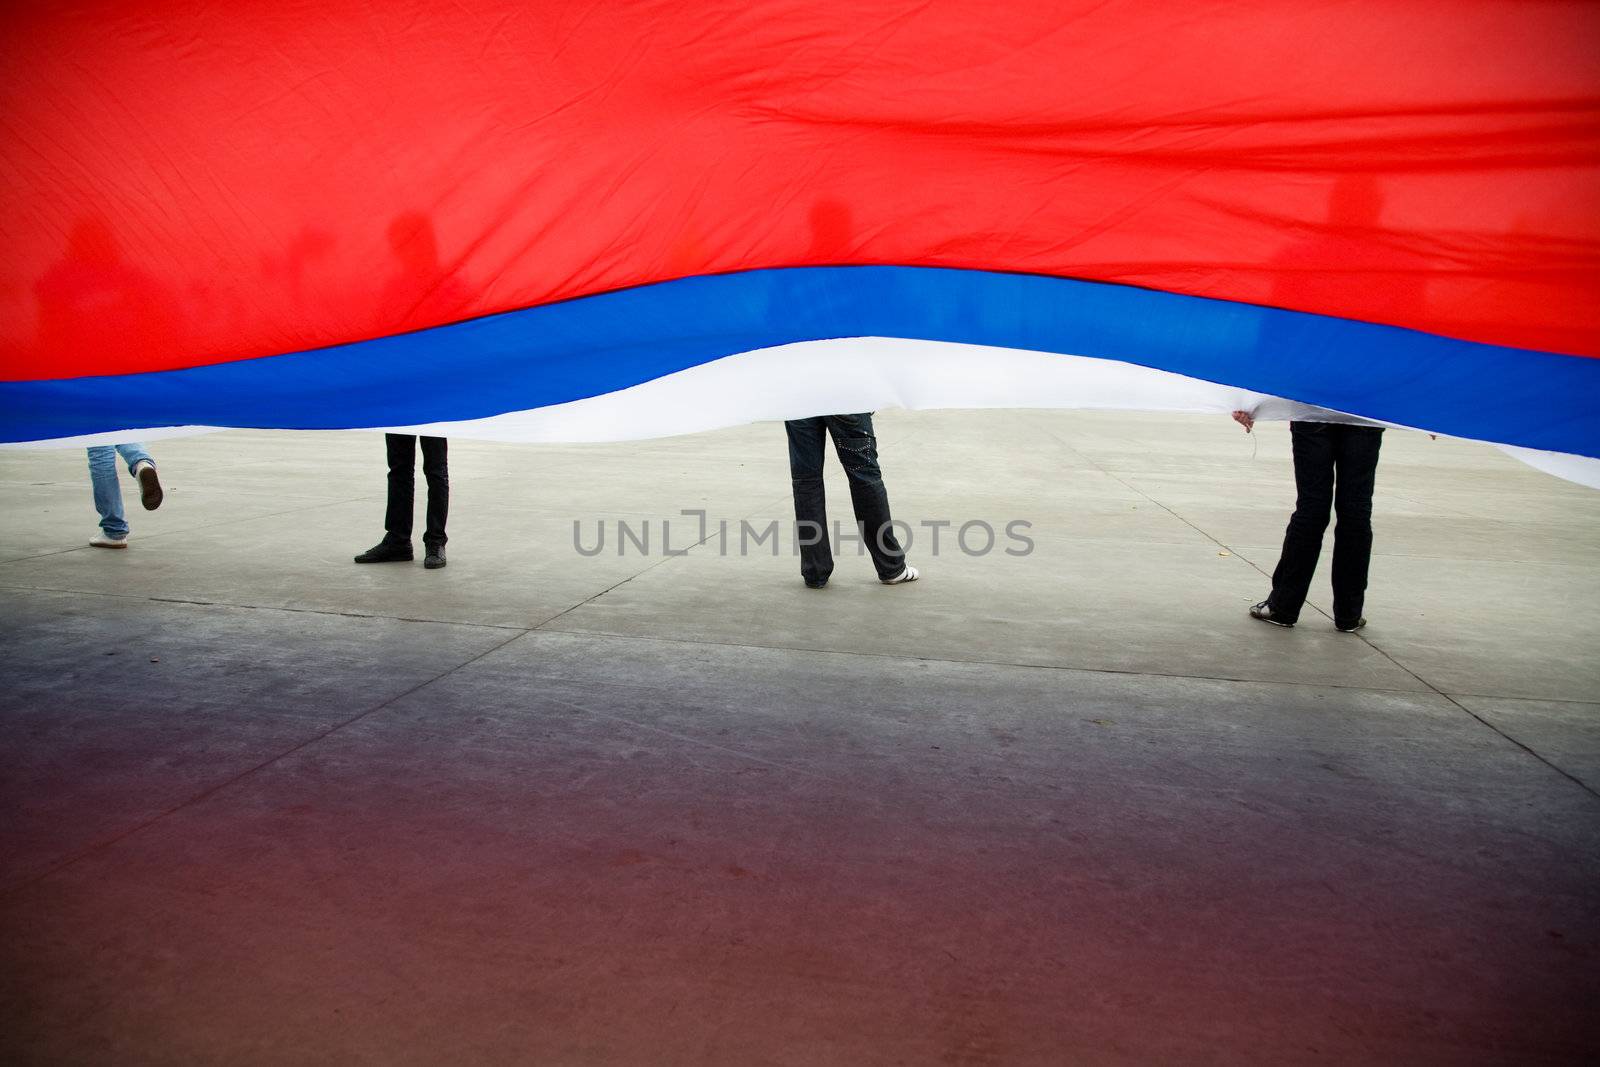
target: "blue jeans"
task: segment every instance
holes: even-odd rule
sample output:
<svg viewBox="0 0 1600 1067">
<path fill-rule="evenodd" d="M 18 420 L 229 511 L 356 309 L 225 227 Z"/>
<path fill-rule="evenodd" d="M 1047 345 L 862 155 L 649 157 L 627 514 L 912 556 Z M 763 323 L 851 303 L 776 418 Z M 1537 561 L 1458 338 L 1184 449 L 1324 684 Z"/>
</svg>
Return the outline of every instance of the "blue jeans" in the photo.
<svg viewBox="0 0 1600 1067">
<path fill-rule="evenodd" d="M 127 536 L 129 529 L 124 513 L 119 477 L 117 471 L 117 456 L 119 452 L 127 464 L 131 475 L 136 464 L 153 461 L 140 443 L 131 443 L 112 446 L 94 446 L 87 449 L 95 505 L 100 515 L 100 527 L 107 536 L 118 538 Z"/>
</svg>

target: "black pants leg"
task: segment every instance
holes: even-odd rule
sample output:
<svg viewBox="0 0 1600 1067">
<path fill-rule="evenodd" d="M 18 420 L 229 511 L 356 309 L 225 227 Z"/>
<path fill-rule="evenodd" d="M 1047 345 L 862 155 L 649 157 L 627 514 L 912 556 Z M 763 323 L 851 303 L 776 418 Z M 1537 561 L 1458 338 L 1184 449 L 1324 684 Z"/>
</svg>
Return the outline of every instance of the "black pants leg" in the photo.
<svg viewBox="0 0 1600 1067">
<path fill-rule="evenodd" d="M 1362 616 L 1373 540 L 1371 518 L 1376 469 L 1383 435 L 1382 427 L 1336 426 L 1336 458 L 1337 482 L 1334 500 L 1336 522 L 1332 563 L 1333 613 L 1337 624 L 1353 623 Z"/>
<path fill-rule="evenodd" d="M 823 467 L 827 420 L 826 416 L 787 421 L 786 428 L 788 439 L 797 539 L 801 560 L 802 577 L 809 583 L 824 581 L 832 574 L 833 562 L 827 528 Z"/>
<path fill-rule="evenodd" d="M 828 424 L 839 459 L 848 477 L 855 517 L 880 579 L 896 577 L 905 567 L 905 554 L 896 537 L 891 522 L 890 508 L 879 465 L 874 432 L 870 413 L 828 416 Z"/>
<path fill-rule="evenodd" d="M 1296 508 L 1289 521 L 1279 562 L 1272 576 L 1272 591 L 1267 602 L 1274 616 L 1286 622 L 1296 621 L 1309 591 L 1333 503 L 1336 457 L 1335 427 L 1329 424 L 1295 422 L 1290 424 L 1297 494 Z"/>
<path fill-rule="evenodd" d="M 386 532 L 385 541 L 392 544 L 410 546 L 413 526 L 415 447 L 415 435 L 386 434 L 388 469 L 388 493 L 385 523 Z"/>
<path fill-rule="evenodd" d="M 449 490 L 447 448 L 447 438 L 423 436 L 419 439 L 428 491 L 424 545 L 431 548 L 443 547 L 448 539 L 445 530 L 449 504 Z"/>
</svg>

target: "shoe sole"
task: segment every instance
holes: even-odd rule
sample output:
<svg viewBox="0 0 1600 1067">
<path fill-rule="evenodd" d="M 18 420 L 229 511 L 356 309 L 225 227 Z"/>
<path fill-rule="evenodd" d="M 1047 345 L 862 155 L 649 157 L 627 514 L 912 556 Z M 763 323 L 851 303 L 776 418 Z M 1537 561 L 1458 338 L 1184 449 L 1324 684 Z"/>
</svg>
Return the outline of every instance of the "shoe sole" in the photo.
<svg viewBox="0 0 1600 1067">
<path fill-rule="evenodd" d="M 435 563 L 425 562 L 424 563 L 425 569 L 442 569 L 447 566 L 447 561 L 442 561 Z"/>
<path fill-rule="evenodd" d="M 353 559 L 355 563 L 364 565 L 369 564 L 395 563 L 402 562 L 414 562 L 414 556 L 408 556 L 403 558 L 398 557 L 379 560 L 372 560 L 357 558 Z"/>
<path fill-rule="evenodd" d="M 90 542 L 91 547 L 118 550 L 127 548 L 126 541 L 112 543 L 106 543 Z"/>
<path fill-rule="evenodd" d="M 141 487 L 141 502 L 145 510 L 154 511 L 160 506 L 164 498 L 164 494 L 156 470 L 152 467 L 145 467 L 140 472 L 138 477 Z"/>
</svg>

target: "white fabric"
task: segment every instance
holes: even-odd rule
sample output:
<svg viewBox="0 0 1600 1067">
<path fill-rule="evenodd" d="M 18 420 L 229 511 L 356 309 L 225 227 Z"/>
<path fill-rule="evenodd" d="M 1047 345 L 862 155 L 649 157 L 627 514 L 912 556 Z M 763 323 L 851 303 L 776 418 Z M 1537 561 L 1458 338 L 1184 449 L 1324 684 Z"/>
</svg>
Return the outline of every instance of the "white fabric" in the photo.
<svg viewBox="0 0 1600 1067">
<path fill-rule="evenodd" d="M 609 394 L 545 408 L 477 420 L 396 428 L 401 432 L 482 439 L 572 443 L 646 439 L 825 413 L 903 409 L 986 408 L 1105 409 L 1214 413 L 1252 408 L 1270 399 L 1267 395 L 1117 361 L 1004 348 L 890 338 L 852 338 L 798 343 L 737 354 Z"/>
<path fill-rule="evenodd" d="M 1530 449 L 1516 446 L 1498 445 L 1501 450 L 1526 464 L 1551 475 L 1591 488 L 1600 489 L 1600 459 L 1569 454 Z"/>
<path fill-rule="evenodd" d="M 1258 421 L 1285 420 L 1297 422 L 1324 423 L 1376 427 L 1386 427 L 1392 424 L 1375 421 L 1325 408 L 1278 398 L 1272 398 L 1262 403 L 1252 414 Z"/>
<path fill-rule="evenodd" d="M 1092 409 L 1227 414 L 1237 409 L 1251 412 L 1257 420 L 1333 421 L 1387 425 L 1269 395 L 1114 360 L 985 346 L 891 338 L 848 338 L 798 343 L 737 354 L 612 393 L 548 407 L 471 420 L 372 429 L 469 439 L 549 443 L 608 442 L 657 438 L 822 413 L 872 411 L 896 407 L 917 410 L 949 408 Z M 1532 466 L 1582 484 L 1600 488 L 1600 460 L 1505 446 L 1505 451 Z M 207 432 L 215 427 L 136 428 L 12 447 L 60 447 L 163 439 Z"/>
</svg>

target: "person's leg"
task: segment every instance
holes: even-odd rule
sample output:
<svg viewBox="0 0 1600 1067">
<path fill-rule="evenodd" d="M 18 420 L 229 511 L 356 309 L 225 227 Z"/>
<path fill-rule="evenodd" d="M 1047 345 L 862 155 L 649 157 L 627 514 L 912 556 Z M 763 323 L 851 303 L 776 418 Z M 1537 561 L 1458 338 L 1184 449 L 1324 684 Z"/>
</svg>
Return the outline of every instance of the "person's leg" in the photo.
<svg viewBox="0 0 1600 1067">
<path fill-rule="evenodd" d="M 800 552 L 802 577 L 808 585 L 817 586 L 827 581 L 834 568 L 826 523 L 825 491 L 823 478 L 824 444 L 826 433 L 826 416 L 786 421 L 798 547 Z"/>
<path fill-rule="evenodd" d="M 422 436 L 420 440 L 423 463 L 423 469 L 428 491 L 424 543 L 430 549 L 443 547 L 447 541 L 446 529 L 449 501 L 447 442 L 446 438 Z"/>
<path fill-rule="evenodd" d="M 356 564 L 369 564 L 413 561 L 414 555 L 411 539 L 413 524 L 416 437 L 411 435 L 385 434 L 388 469 L 388 487 L 384 537 L 378 544 L 353 558 Z"/>
<path fill-rule="evenodd" d="M 1375 475 L 1383 433 L 1382 427 L 1338 426 L 1336 458 L 1337 483 L 1334 500 L 1336 517 L 1332 566 L 1333 612 L 1336 625 L 1348 630 L 1362 618 L 1373 538 L 1371 520 Z"/>
<path fill-rule="evenodd" d="M 855 517 L 880 579 L 893 578 L 905 570 L 905 554 L 892 529 L 890 508 L 879 465 L 874 432 L 870 413 L 829 416 L 828 423 L 840 461 L 848 477 Z"/>
<path fill-rule="evenodd" d="M 384 542 L 394 546 L 410 546 L 413 526 L 416 439 L 414 435 L 385 434 L 388 468 L 388 491 L 385 523 L 386 533 Z"/>
<path fill-rule="evenodd" d="M 100 527 L 105 537 L 119 541 L 127 537 L 129 530 L 124 513 L 117 467 L 117 452 L 115 446 L 94 446 L 87 449 L 88 466 L 90 471 L 95 505 L 100 517 Z"/>
<path fill-rule="evenodd" d="M 140 486 L 142 506 L 147 510 L 156 510 L 163 501 L 164 495 L 154 461 L 141 443 L 131 442 L 114 446 L 127 465 L 129 472 Z"/>
<path fill-rule="evenodd" d="M 154 460 L 141 443 L 129 442 L 114 446 L 115 450 L 127 465 L 130 475 L 137 475 L 137 468 L 140 463 L 148 463 L 154 466 Z"/>
<path fill-rule="evenodd" d="M 1290 423 L 1297 494 L 1296 508 L 1289 521 L 1279 562 L 1272 576 L 1272 592 L 1267 602 L 1275 620 L 1293 624 L 1297 620 L 1309 590 L 1329 518 L 1334 488 L 1334 444 L 1327 423 Z"/>
</svg>

